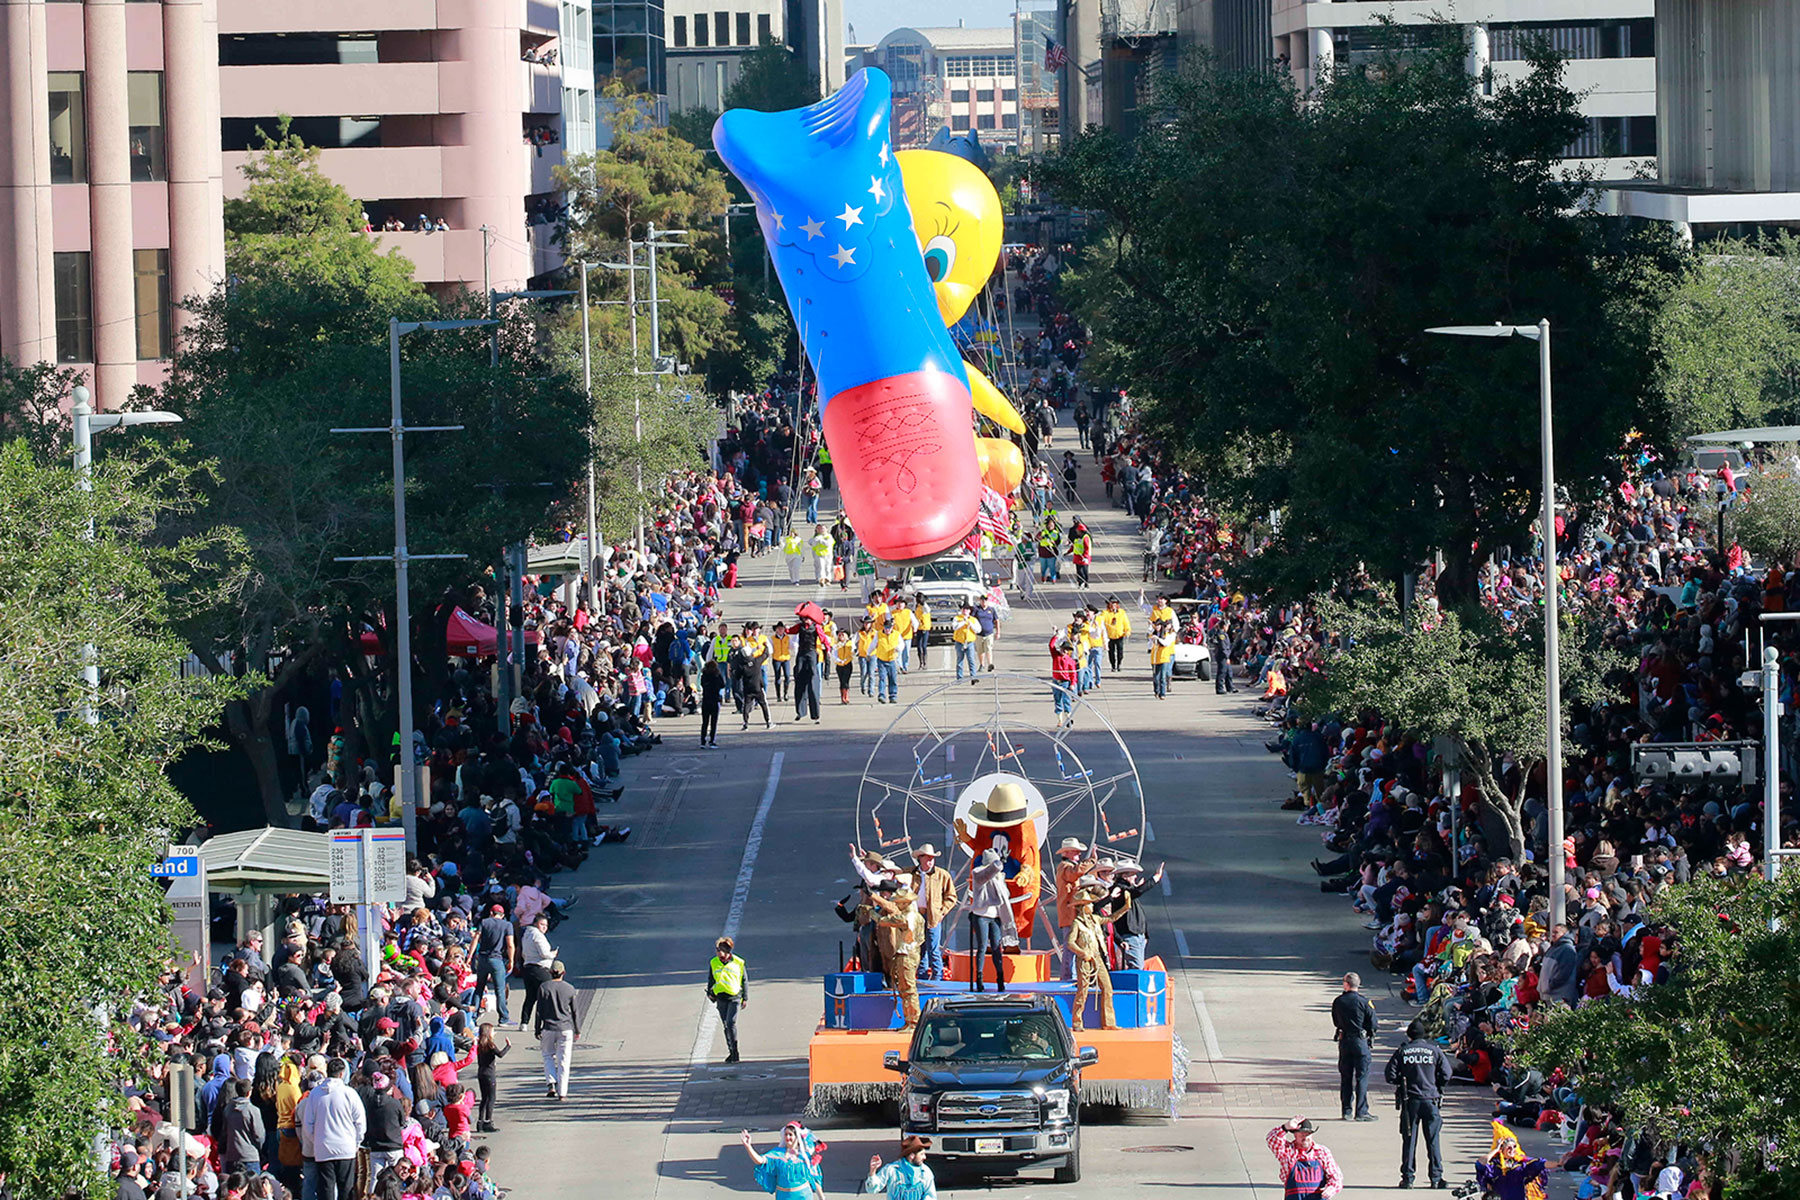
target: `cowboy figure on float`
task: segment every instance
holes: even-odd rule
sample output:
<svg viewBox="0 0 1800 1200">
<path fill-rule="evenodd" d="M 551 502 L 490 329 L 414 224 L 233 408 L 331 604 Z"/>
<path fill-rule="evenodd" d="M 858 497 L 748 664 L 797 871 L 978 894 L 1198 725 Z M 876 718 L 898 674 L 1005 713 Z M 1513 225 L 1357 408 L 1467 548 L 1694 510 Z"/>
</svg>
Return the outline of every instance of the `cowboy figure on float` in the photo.
<svg viewBox="0 0 1800 1200">
<path fill-rule="evenodd" d="M 988 848 L 995 849 L 1002 863 L 1016 940 L 1029 948 L 1038 905 L 1041 876 L 1039 839 L 1024 789 L 1015 781 L 1003 780 L 994 784 L 987 797 L 972 804 L 965 816 L 957 818 L 955 825 L 958 841 L 971 854 L 971 870 Z"/>
</svg>

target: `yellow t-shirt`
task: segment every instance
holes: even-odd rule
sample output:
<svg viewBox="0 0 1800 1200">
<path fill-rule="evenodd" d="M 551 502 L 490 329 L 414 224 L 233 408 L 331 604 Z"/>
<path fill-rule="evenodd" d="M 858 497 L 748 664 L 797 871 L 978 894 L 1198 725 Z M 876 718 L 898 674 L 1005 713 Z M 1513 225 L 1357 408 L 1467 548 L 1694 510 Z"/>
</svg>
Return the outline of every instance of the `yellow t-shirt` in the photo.
<svg viewBox="0 0 1800 1200">
<path fill-rule="evenodd" d="M 770 644 L 767 636 L 759 634 L 744 639 L 744 648 L 747 655 L 753 658 L 760 654 L 765 654 L 769 652 Z"/>
<path fill-rule="evenodd" d="M 877 599 L 872 601 L 866 608 L 867 615 L 879 626 L 884 622 L 888 615 L 889 609 L 885 603 Z"/>
<path fill-rule="evenodd" d="M 971 616 L 958 613 L 954 621 L 952 636 L 953 641 L 958 644 L 967 644 L 975 640 L 979 630 L 979 623 Z"/>
<path fill-rule="evenodd" d="M 913 611 L 904 607 L 899 607 L 893 613 L 892 625 L 896 633 L 902 637 L 910 637 L 917 626 Z"/>
<path fill-rule="evenodd" d="M 776 633 L 771 639 L 772 657 L 773 661 L 788 661 L 791 657 L 791 637 L 784 631 Z"/>
<path fill-rule="evenodd" d="M 1153 665 L 1160 665 L 1173 659 L 1174 652 L 1174 641 L 1172 637 L 1169 645 L 1163 645 L 1160 638 L 1153 636 L 1151 642 L 1151 660 Z"/>
<path fill-rule="evenodd" d="M 920 606 L 911 611 L 917 629 L 928 631 L 933 627 L 932 616 L 928 607 Z"/>
<path fill-rule="evenodd" d="M 1116 610 L 1109 608 L 1101 611 L 1099 618 L 1108 638 L 1114 639 L 1129 636 L 1132 631 L 1129 615 L 1122 607 Z"/>
<path fill-rule="evenodd" d="M 876 656 L 879 660 L 887 662 L 895 661 L 899 655 L 902 635 L 891 625 L 882 630 L 877 636 L 875 650 Z"/>
<path fill-rule="evenodd" d="M 1167 604 L 1159 600 L 1156 606 L 1152 609 L 1151 616 L 1152 622 L 1159 621 L 1168 621 L 1173 622 L 1175 618 L 1174 610 Z"/>
<path fill-rule="evenodd" d="M 856 639 L 856 652 L 859 656 L 867 657 L 873 654 L 876 640 L 876 635 L 873 629 L 862 629 L 857 632 Z"/>
<path fill-rule="evenodd" d="M 836 642 L 833 648 L 835 665 L 844 666 L 851 664 L 856 647 L 847 636 Z"/>
</svg>

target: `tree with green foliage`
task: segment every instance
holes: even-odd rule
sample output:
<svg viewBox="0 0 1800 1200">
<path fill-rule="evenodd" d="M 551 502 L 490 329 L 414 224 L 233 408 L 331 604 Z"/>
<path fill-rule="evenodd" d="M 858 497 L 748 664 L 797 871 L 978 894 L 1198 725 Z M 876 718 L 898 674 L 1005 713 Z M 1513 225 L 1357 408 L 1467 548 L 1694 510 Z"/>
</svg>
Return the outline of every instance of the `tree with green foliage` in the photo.
<svg viewBox="0 0 1800 1200">
<path fill-rule="evenodd" d="M 1569 1009 L 1556 1004 L 1535 1019 L 1516 1053 L 1546 1074 L 1561 1067 L 1586 1104 L 1620 1110 L 1626 1127 L 1654 1140 L 1706 1147 L 1714 1174 L 1727 1180 L 1725 1194 L 1735 1200 L 1782 1200 L 1800 1193 L 1800 1076 L 1792 1068 L 1792 1052 L 1800 1033 L 1800 873 L 1789 870 L 1773 885 L 1753 875 L 1701 880 L 1663 892 L 1648 916 L 1672 931 L 1663 940 L 1671 966 L 1668 982 Z"/>
<path fill-rule="evenodd" d="M 1657 386 L 1669 414 L 1670 433 L 1679 436 L 1800 421 L 1800 239 L 1786 233 L 1764 242 L 1721 241 L 1707 244 L 1678 279 L 1656 322 L 1655 332 L 1660 358 Z"/>
<path fill-rule="evenodd" d="M 1320 601 L 1320 626 L 1333 631 L 1342 646 L 1327 659 L 1321 673 L 1301 676 L 1295 687 L 1296 702 L 1304 711 L 1354 714 L 1371 708 L 1401 728 L 1453 741 L 1459 763 L 1479 790 L 1484 812 L 1492 816 L 1494 837 L 1503 837 L 1515 862 L 1522 861 L 1526 846 L 1522 812 L 1524 788 L 1510 794 L 1500 783 L 1498 767 L 1502 754 L 1512 753 L 1525 779 L 1542 765 L 1547 754 L 1544 649 L 1539 624 L 1510 630 L 1484 609 L 1435 611 L 1426 605 L 1413 605 L 1404 620 L 1394 603 L 1382 598 L 1351 603 L 1329 598 Z M 1624 662 L 1600 643 L 1597 626 L 1563 614 L 1560 666 L 1566 720 L 1568 704 L 1598 701 L 1607 673 Z"/>
<path fill-rule="evenodd" d="M 1741 477 L 1746 486 L 1738 499 L 1727 511 L 1731 536 L 1760 563 L 1790 566 L 1800 561 L 1800 447 L 1787 444 L 1769 448 L 1765 459 L 1754 472 Z"/>
<path fill-rule="evenodd" d="M 639 505 L 637 489 L 640 468 L 648 503 L 655 504 L 663 494 L 660 484 L 671 475 L 707 466 L 703 447 L 722 428 L 722 413 L 697 376 L 685 375 L 663 378 L 660 387 L 651 375 L 632 373 L 629 354 L 608 350 L 596 353 L 593 378 L 594 396 L 593 412 L 598 518 L 602 535 L 609 543 L 623 540 L 634 534 Z M 641 418 L 643 436 L 639 439 L 636 425 Z"/>
<path fill-rule="evenodd" d="M 419 320 L 474 315 L 477 301 L 446 309 L 414 282 L 406 259 L 380 253 L 358 229 L 354 200 L 318 172 L 315 152 L 289 136 L 251 159 L 249 190 L 227 211 L 231 285 L 200 301 L 158 402 L 186 419 L 170 431 L 218 467 L 206 520 L 225 519 L 245 532 L 251 565 L 229 603 L 189 615 L 180 625 L 201 660 L 214 670 L 255 680 L 226 710 L 225 730 L 256 772 L 265 820 L 287 821 L 277 742 L 282 699 L 306 675 L 337 667 L 348 671 L 353 725 L 371 745 L 384 745 L 397 722 L 393 667 L 393 572 L 386 563 L 340 563 L 339 556 L 380 554 L 393 545 L 391 447 L 386 437 L 331 434 L 332 427 L 385 426 L 389 418 L 388 319 Z M 578 376 L 540 361 L 528 330 L 510 321 L 500 366 L 490 368 L 487 332 L 418 333 L 404 339 L 404 412 L 409 425 L 462 425 L 462 430 L 407 439 L 409 542 L 417 553 L 465 553 L 475 566 L 495 560 L 499 548 L 543 526 L 551 507 L 586 473 L 588 416 Z M 467 578 L 471 564 L 418 563 L 412 567 L 415 613 L 430 611 L 423 599 Z M 377 630 L 389 656 L 379 677 L 368 672 L 356 643 L 365 625 Z M 420 663 L 431 670 L 442 647 L 442 622 L 422 625 L 413 643 Z"/>
<path fill-rule="evenodd" d="M 0 442 L 23 441 L 29 448 L 35 460 L 43 465 L 72 460 L 71 422 L 68 413 L 74 389 L 85 378 L 82 371 L 42 361 L 21 367 L 0 356 Z"/>
<path fill-rule="evenodd" d="M 1656 362 L 1651 318 L 1682 251 L 1668 230 L 1634 228 L 1579 205 L 1581 181 L 1564 178 L 1560 156 L 1584 125 L 1558 60 L 1538 56 L 1511 80 L 1471 80 L 1459 40 L 1448 36 L 1334 71 L 1312 93 L 1297 93 L 1285 74 L 1196 69 L 1173 81 L 1159 101 L 1168 118 L 1128 141 L 1103 130 L 1082 134 L 1037 173 L 1061 201 L 1104 214 L 1104 232 L 1075 270 L 1075 300 L 1096 337 L 1095 371 L 1139 400 L 1145 426 L 1203 478 L 1214 501 L 1243 512 L 1283 511 L 1282 530 L 1259 563 L 1267 583 L 1301 595 L 1366 566 L 1380 580 L 1394 582 L 1438 551 L 1447 559 L 1439 589 L 1452 599 L 1472 595 L 1477 569 L 1496 546 L 1520 541 L 1537 508 L 1539 449 L 1537 363 L 1528 343 L 1429 337 L 1430 325 L 1550 320 L 1555 333 L 1558 480 L 1579 492 L 1617 470 L 1617 447 L 1633 426 L 1657 435 L 1665 422 L 1643 409 Z"/>
<path fill-rule="evenodd" d="M 140 1034 L 125 1024 L 133 999 L 153 993 L 170 956 L 170 913 L 150 869 L 194 815 L 164 773 L 168 764 L 198 746 L 234 690 L 229 681 L 182 676 L 186 647 L 173 628 L 188 612 L 217 600 L 239 557 L 235 538 L 216 531 L 165 544 L 157 531 L 197 509 L 199 472 L 162 460 L 104 454 L 96 461 L 92 491 L 80 490 L 69 467 L 44 467 L 22 439 L 0 446 L 0 630 L 0 745 L 5 745 L 6 777 L 0 789 L 0 884 L 8 903 L 0 929 L 0 1170 L 15 1196 L 60 1196 L 73 1185 L 99 1195 L 103 1182 L 92 1152 L 97 1131 L 130 1126 L 120 1083 Z M 81 715 L 90 699 L 82 680 L 84 641 L 94 644 L 101 681 L 90 722 Z"/>
<path fill-rule="evenodd" d="M 242 197 L 225 202 L 226 262 L 230 286 L 190 304 L 203 328 L 177 345 L 176 364 L 205 370 L 191 359 L 213 353 L 254 359 L 250 370 L 265 375 L 304 363 L 314 347 L 346 338 L 368 340 L 390 315 L 406 320 L 435 315 L 436 305 L 413 277 L 413 264 L 396 249 L 381 253 L 377 239 L 363 234 L 359 202 L 318 169 L 319 151 L 290 132 L 285 117 L 273 137 L 264 132 L 262 145 L 242 166 L 248 187 Z"/>
<path fill-rule="evenodd" d="M 685 246 L 666 246 L 657 252 L 661 352 L 694 364 L 715 348 L 729 348 L 726 301 L 715 291 L 717 226 L 730 201 L 722 172 L 707 165 L 699 147 L 654 121 L 646 103 L 614 83 L 607 90 L 609 148 L 573 157 L 555 172 L 558 186 L 568 194 L 568 204 L 559 237 L 572 262 L 627 262 L 627 240 L 643 242 L 652 223 L 660 229 L 685 229 Z M 611 303 L 626 298 L 632 288 L 622 272 L 596 270 L 590 277 L 593 337 L 616 348 L 630 345 L 628 308 Z M 639 348 L 649 352 L 648 273 L 638 270 L 636 286 Z M 635 256 L 640 268 L 649 265 L 648 253 Z"/>
</svg>

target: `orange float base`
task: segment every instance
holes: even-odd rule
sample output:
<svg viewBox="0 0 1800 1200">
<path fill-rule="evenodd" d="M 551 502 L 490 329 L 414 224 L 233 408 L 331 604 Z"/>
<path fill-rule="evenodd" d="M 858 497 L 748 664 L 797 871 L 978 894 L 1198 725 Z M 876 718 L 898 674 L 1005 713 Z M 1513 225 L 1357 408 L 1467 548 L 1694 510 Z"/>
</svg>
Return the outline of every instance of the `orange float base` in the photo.
<svg viewBox="0 0 1800 1200">
<path fill-rule="evenodd" d="M 1004 981 L 1008 983 L 1026 983 L 1049 982 L 1054 978 L 1055 958 L 1050 951 L 1019 951 L 1002 954 Z M 965 951 L 950 951 L 945 954 L 946 968 L 950 980 L 956 982 L 968 982 L 972 980 L 970 954 Z M 991 957 L 983 962 L 983 978 L 989 984 L 993 983 Z"/>
<path fill-rule="evenodd" d="M 1083 1093 L 1091 1102 L 1127 1103 L 1140 1108 L 1166 1104 L 1166 1093 L 1177 1074 L 1173 1029 L 1167 1025 L 1138 1029 L 1088 1030 L 1075 1034 L 1077 1046 L 1093 1046 L 1098 1052 L 1097 1062 L 1081 1071 Z M 901 1098 L 903 1077 L 882 1067 L 885 1052 L 895 1050 L 904 1058 L 910 1048 L 911 1032 L 896 1030 L 830 1030 L 820 1024 L 809 1045 L 809 1078 L 813 1104 L 868 1103 Z"/>
</svg>

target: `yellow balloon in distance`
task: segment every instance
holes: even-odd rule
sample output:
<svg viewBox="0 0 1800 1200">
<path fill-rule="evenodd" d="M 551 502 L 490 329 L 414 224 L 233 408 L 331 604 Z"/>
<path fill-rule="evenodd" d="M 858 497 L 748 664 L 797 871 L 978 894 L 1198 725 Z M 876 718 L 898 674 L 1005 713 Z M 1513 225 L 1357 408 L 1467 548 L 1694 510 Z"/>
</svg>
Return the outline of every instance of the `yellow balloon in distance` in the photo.
<svg viewBox="0 0 1800 1200">
<path fill-rule="evenodd" d="M 1003 213 L 997 192 L 984 173 L 965 159 L 942 151 L 905 150 L 895 154 L 913 223 L 942 318 L 948 326 L 960 320 L 995 270 L 1004 236 Z"/>
<path fill-rule="evenodd" d="M 1025 433 L 1025 423 L 1015 407 L 983 373 L 971 364 L 965 362 L 964 366 L 969 380 L 974 409 L 1009 431 L 1021 435 Z"/>
</svg>

